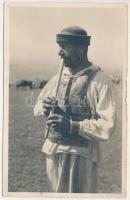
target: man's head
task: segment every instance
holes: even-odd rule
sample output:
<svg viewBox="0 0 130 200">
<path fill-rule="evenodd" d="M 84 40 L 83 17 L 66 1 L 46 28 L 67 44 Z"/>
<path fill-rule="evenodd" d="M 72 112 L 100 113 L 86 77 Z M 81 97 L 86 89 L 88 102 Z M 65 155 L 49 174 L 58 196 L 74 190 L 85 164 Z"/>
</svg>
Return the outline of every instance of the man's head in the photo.
<svg viewBox="0 0 130 200">
<path fill-rule="evenodd" d="M 61 48 L 59 54 L 64 60 L 66 67 L 70 67 L 71 68 L 76 67 L 77 64 L 78 66 L 79 61 L 83 59 L 88 55 L 86 55 L 87 53 L 88 47 L 90 44 L 90 36 L 88 36 L 86 31 L 80 27 L 76 26 L 71 26 L 62 30 L 60 34 L 57 34 L 57 42 Z"/>
</svg>

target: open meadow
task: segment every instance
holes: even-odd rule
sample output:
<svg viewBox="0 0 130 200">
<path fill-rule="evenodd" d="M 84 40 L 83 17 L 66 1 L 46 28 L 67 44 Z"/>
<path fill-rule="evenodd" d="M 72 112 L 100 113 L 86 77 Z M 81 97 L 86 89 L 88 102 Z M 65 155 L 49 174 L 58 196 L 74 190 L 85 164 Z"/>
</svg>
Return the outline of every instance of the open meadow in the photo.
<svg viewBox="0 0 130 200">
<path fill-rule="evenodd" d="M 33 106 L 40 91 L 41 90 L 17 90 L 14 88 L 10 88 L 9 93 L 10 93 L 9 100 L 9 173 L 8 182 L 9 192 L 44 192 L 46 188 L 46 183 L 45 160 L 45 155 L 41 152 L 41 148 L 43 143 L 44 123 L 44 119 L 41 117 L 34 117 L 33 112 Z M 121 156 L 122 144 L 121 140 L 122 132 L 122 116 L 121 112 L 122 108 L 122 91 L 121 87 L 122 83 L 118 84 L 120 85 L 115 85 L 116 92 L 117 108 L 117 118 L 116 129 L 114 133 L 109 141 L 100 143 L 102 159 L 98 166 L 98 170 L 99 182 L 98 184 L 99 192 L 104 193 L 117 193 L 121 192 Z"/>
</svg>

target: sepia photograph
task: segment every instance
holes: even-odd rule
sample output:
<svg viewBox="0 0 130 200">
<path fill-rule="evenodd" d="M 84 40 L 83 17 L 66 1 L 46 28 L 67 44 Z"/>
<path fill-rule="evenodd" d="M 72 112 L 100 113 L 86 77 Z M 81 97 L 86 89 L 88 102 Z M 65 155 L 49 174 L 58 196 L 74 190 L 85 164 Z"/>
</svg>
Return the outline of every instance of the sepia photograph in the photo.
<svg viewBox="0 0 130 200">
<path fill-rule="evenodd" d="M 125 197 L 127 188 L 126 184 L 127 180 L 126 175 L 126 140 L 127 136 L 126 131 L 126 100 L 127 62 L 127 4 L 123 3 L 100 4 L 80 3 L 4 3 L 4 109 L 3 162 L 3 195 L 20 197 L 24 196 L 33 197 Z"/>
</svg>

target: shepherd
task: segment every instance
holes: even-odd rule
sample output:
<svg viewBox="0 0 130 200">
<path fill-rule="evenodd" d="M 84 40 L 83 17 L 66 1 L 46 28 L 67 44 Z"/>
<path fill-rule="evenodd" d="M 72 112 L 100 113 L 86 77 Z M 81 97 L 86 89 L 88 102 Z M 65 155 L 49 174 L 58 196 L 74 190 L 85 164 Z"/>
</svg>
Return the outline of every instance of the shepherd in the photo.
<svg viewBox="0 0 130 200">
<path fill-rule="evenodd" d="M 101 141 L 105 141 L 109 139 L 113 132 L 115 123 L 115 101 L 112 81 L 104 72 L 101 68 L 89 61 L 87 55 L 91 37 L 88 35 L 86 30 L 78 26 L 71 26 L 63 29 L 60 33 L 56 35 L 56 40 L 60 48 L 59 55 L 63 61 L 62 64 L 62 72 L 58 73 L 49 81 L 41 92 L 34 108 L 34 115 L 38 116 L 40 115 L 45 116 L 48 131 L 43 145 L 42 150 L 46 155 L 47 192 L 82 193 L 94 193 L 98 192 L 97 165 L 100 160 L 100 151 L 99 144 Z"/>
</svg>

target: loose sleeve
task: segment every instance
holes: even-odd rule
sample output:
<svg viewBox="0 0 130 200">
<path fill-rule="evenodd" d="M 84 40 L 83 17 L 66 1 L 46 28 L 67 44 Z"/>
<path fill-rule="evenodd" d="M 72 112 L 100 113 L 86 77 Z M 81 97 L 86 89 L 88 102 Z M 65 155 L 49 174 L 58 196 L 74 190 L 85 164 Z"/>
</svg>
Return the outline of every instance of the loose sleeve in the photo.
<svg viewBox="0 0 130 200">
<path fill-rule="evenodd" d="M 37 102 L 34 107 L 34 115 L 37 116 L 44 115 L 43 106 L 43 100 L 47 97 L 52 97 L 54 92 L 55 86 L 55 77 L 53 77 L 45 86 L 41 92 L 37 99 Z"/>
<path fill-rule="evenodd" d="M 115 104 L 114 91 L 112 83 L 110 81 L 106 81 L 104 82 L 99 84 L 98 87 L 98 97 L 93 96 L 92 98 L 97 98 L 97 102 L 95 106 L 96 115 L 99 117 L 96 119 L 89 119 L 91 120 L 86 119 L 82 121 L 80 121 L 80 129 L 79 134 L 84 137 L 88 139 L 96 141 L 105 140 L 109 139 L 112 133 L 113 133 L 115 122 Z"/>
</svg>

